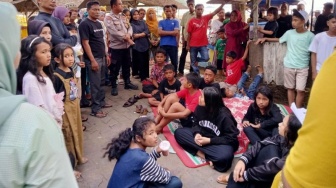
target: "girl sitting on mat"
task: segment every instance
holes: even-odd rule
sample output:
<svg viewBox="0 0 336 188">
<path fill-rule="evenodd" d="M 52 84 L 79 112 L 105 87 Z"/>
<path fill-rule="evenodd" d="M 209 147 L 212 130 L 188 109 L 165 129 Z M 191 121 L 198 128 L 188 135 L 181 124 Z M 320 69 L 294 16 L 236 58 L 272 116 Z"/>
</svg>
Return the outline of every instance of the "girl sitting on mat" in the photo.
<svg viewBox="0 0 336 188">
<path fill-rule="evenodd" d="M 202 95 L 199 100 L 199 104 L 194 113 L 194 124 L 192 128 L 180 128 L 175 131 L 175 138 L 181 147 L 193 155 L 196 155 L 210 162 L 210 164 L 216 171 L 224 172 L 230 169 L 234 155 L 234 153 L 238 148 L 239 145 L 237 137 L 239 133 L 237 127 L 237 123 L 230 111 L 224 104 L 219 90 L 214 87 L 207 87 L 203 89 Z"/>
<path fill-rule="evenodd" d="M 294 144 L 298 136 L 298 131 L 302 125 L 298 119 L 294 114 L 284 116 L 283 122 L 279 123 L 279 127 L 278 129 L 279 135 L 274 136 L 266 139 L 262 141 L 258 142 L 254 145 L 241 157 L 237 163 L 233 172 L 228 176 L 222 175 L 217 178 L 217 182 L 223 184 L 228 184 L 227 188 L 250 188 L 254 187 L 261 188 L 267 188 L 271 187 L 274 176 L 282 169 L 285 163 L 286 158 L 289 153 L 291 148 Z"/>
<path fill-rule="evenodd" d="M 178 188 L 182 187 L 182 183 L 180 179 L 171 175 L 171 172 L 160 166 L 156 161 L 162 154 L 167 155 L 158 147 L 155 147 L 157 145 L 157 134 L 155 130 L 155 123 L 149 117 L 140 117 L 134 121 L 132 128 L 128 128 L 119 134 L 119 137 L 112 139 L 112 142 L 107 145 L 104 157 L 107 155 L 109 160 L 117 159 L 117 162 L 115 166 L 111 177 L 109 181 L 108 188 L 117 187 L 136 187 L 140 188 L 147 187 L 171 187 Z M 150 154 L 146 153 L 146 147 L 154 147 L 156 148 Z"/>
<path fill-rule="evenodd" d="M 254 102 L 249 107 L 243 119 L 244 132 L 250 141 L 253 146 L 255 143 L 273 135 L 273 133 L 276 134 L 277 125 L 282 121 L 282 116 L 279 109 L 276 104 L 273 103 L 273 95 L 271 89 L 266 86 L 262 86 L 257 89 L 254 99 Z"/>
</svg>

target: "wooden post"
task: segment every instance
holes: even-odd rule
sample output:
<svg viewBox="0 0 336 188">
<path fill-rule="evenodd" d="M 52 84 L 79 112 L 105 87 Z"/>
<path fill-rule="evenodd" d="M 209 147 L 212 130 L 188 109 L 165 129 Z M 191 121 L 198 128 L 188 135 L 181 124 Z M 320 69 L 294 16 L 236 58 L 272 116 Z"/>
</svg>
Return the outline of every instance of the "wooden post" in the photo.
<svg viewBox="0 0 336 188">
<path fill-rule="evenodd" d="M 266 0 L 266 9 L 270 8 L 271 4 L 271 0 Z"/>
<path fill-rule="evenodd" d="M 258 12 L 259 12 L 258 8 L 258 4 L 259 4 L 258 0 L 254 0 L 252 1 L 253 5 L 252 5 L 253 21 L 254 25 L 253 30 L 253 40 L 257 40 L 258 38 L 258 33 L 257 29 L 258 25 L 258 19 L 259 15 Z"/>
</svg>

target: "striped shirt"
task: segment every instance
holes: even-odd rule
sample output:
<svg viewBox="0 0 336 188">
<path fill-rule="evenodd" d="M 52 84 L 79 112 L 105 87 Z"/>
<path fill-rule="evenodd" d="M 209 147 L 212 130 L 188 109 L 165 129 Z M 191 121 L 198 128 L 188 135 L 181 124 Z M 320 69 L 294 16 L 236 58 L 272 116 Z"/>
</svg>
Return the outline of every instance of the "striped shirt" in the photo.
<svg viewBox="0 0 336 188">
<path fill-rule="evenodd" d="M 143 149 L 138 148 L 134 149 L 128 149 L 121 157 L 117 162 L 115 166 L 107 188 L 118 187 L 140 187 L 138 188 L 145 187 L 145 182 L 153 182 L 165 184 L 168 184 L 171 178 L 170 172 L 159 165 L 156 161 L 160 156 L 155 149 L 148 155 Z"/>
</svg>

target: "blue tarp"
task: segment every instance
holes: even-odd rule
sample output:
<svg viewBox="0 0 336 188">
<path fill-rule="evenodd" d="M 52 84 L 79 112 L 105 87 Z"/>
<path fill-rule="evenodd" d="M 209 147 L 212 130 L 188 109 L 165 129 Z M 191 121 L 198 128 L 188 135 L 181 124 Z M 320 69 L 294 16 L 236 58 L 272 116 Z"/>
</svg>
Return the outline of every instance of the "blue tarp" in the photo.
<svg viewBox="0 0 336 188">
<path fill-rule="evenodd" d="M 299 4 L 297 3 L 301 0 L 270 0 L 271 2 L 271 6 L 278 6 L 282 4 L 284 2 L 288 3 L 290 5 L 294 5 Z M 262 0 L 260 4 L 259 3 L 259 7 L 264 7 L 266 4 L 266 0 Z M 248 2 L 251 4 L 252 4 L 252 2 Z"/>
</svg>

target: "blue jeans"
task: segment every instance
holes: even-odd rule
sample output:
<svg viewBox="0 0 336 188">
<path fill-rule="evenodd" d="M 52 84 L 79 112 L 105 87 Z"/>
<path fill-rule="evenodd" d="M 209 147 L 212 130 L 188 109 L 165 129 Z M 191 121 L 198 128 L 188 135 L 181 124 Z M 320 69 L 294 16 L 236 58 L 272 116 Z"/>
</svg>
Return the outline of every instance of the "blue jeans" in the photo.
<svg viewBox="0 0 336 188">
<path fill-rule="evenodd" d="M 146 183 L 145 187 L 148 188 L 182 188 L 183 185 L 181 181 L 178 177 L 174 176 L 172 176 L 171 179 L 168 184 L 156 183 L 154 183 L 150 182 Z"/>
<path fill-rule="evenodd" d="M 168 63 L 168 58 L 170 58 L 172 66 L 173 64 L 174 66 L 175 73 L 177 72 L 178 60 L 178 50 L 177 46 L 174 46 L 164 45 L 159 47 L 163 49 L 167 52 L 165 53 L 167 53 L 166 60 Z"/>
<path fill-rule="evenodd" d="M 244 72 L 237 85 L 239 92 L 243 87 L 246 93 L 249 98 L 249 99 L 254 100 L 255 91 L 257 88 L 262 79 L 262 75 L 259 74 L 255 76 L 253 81 L 250 85 L 248 89 L 245 88 L 245 84 L 249 76 L 250 75 L 245 72 Z M 234 96 L 236 97 L 240 97 L 239 94 L 238 96 Z"/>
<path fill-rule="evenodd" d="M 209 60 L 209 56 L 207 46 L 203 46 L 199 47 L 190 47 L 190 51 L 191 65 L 193 69 L 193 71 L 199 74 L 199 69 L 196 63 L 199 62 L 207 62 Z M 200 57 L 196 56 L 199 54 L 197 53 L 200 53 Z"/>
</svg>

